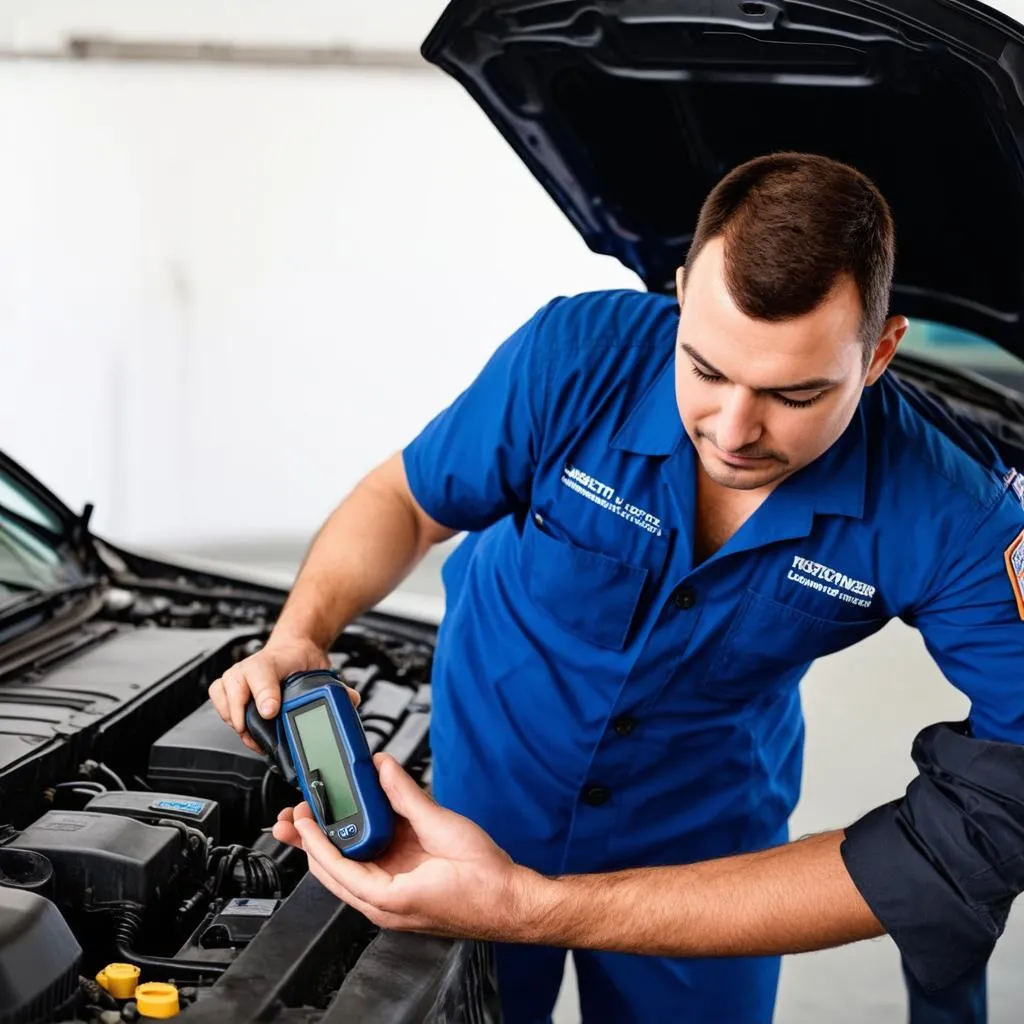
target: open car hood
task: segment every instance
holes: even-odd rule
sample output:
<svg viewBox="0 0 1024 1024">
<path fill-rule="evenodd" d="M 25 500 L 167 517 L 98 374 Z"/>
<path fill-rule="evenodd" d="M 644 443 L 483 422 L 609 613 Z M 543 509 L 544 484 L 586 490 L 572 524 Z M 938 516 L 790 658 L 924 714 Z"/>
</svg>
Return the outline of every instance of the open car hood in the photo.
<svg viewBox="0 0 1024 1024">
<path fill-rule="evenodd" d="M 756 155 L 784 149 L 817 152 L 851 163 L 872 177 L 891 202 L 899 241 L 893 311 L 974 331 L 1024 358 L 1024 29 L 1008 16 L 970 0 L 453 0 L 423 44 L 422 55 L 464 85 L 595 252 L 611 255 L 636 272 L 649 290 L 668 291 L 688 248 L 701 203 L 714 184 L 732 167 Z"/>
</svg>

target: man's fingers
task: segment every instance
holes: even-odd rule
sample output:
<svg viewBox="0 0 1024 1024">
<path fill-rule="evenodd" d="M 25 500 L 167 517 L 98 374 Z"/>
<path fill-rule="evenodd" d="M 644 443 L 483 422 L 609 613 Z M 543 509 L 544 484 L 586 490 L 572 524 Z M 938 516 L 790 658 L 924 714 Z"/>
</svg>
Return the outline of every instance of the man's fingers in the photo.
<svg viewBox="0 0 1024 1024">
<path fill-rule="evenodd" d="M 267 662 L 263 660 L 258 660 L 251 663 L 247 675 L 247 683 L 260 714 L 265 718 L 270 718 L 277 714 L 280 704 L 280 683 L 275 673 Z"/>
<path fill-rule="evenodd" d="M 313 858 L 309 856 L 309 871 L 327 889 L 339 899 L 365 913 L 361 908 L 369 906 L 361 901 L 336 880 L 326 868 Z"/>
<path fill-rule="evenodd" d="M 279 812 L 272 830 L 274 838 L 297 848 L 305 850 L 301 837 L 295 826 L 295 821 L 300 821 L 307 818 L 312 818 L 312 812 L 307 803 L 302 802 L 294 808 L 286 807 Z"/>
<path fill-rule="evenodd" d="M 304 851 L 302 839 L 291 821 L 283 821 L 279 820 L 274 825 L 272 829 L 272 835 L 277 841 Z"/>
<path fill-rule="evenodd" d="M 322 865 L 313 858 L 309 858 L 310 873 L 329 891 L 340 900 L 360 913 L 378 926 L 395 930 L 411 930 L 410 923 L 405 919 L 360 898 L 342 884 Z"/>
<path fill-rule="evenodd" d="M 359 898 L 377 904 L 386 899 L 387 888 L 392 879 L 391 875 L 377 864 L 352 860 L 345 857 L 331 844 L 313 818 L 296 815 L 295 826 L 311 864 L 315 861 L 337 882 Z"/>
<path fill-rule="evenodd" d="M 226 722 L 230 722 L 230 710 L 227 695 L 225 689 L 223 678 L 217 678 L 210 686 L 208 690 L 209 697 L 221 718 Z"/>
<path fill-rule="evenodd" d="M 240 734 L 245 730 L 245 710 L 249 695 L 249 688 L 245 674 L 236 668 L 224 676 L 224 686 L 227 696 L 229 711 L 229 720 L 232 727 Z"/>
<path fill-rule="evenodd" d="M 247 731 L 246 731 L 241 734 L 242 743 L 250 749 L 259 754 L 264 756 L 267 754 L 252 737 Z"/>
<path fill-rule="evenodd" d="M 251 699 L 263 718 L 270 719 L 278 715 L 281 704 L 281 679 L 294 671 L 331 667 L 327 656 L 310 645 L 299 644 L 284 648 L 272 655 L 268 647 L 233 666 L 209 687 L 209 696 L 221 718 L 230 724 L 252 750 L 262 752 L 246 733 L 245 712 Z M 361 698 L 357 691 L 346 685 L 346 691 L 353 705 L 358 708 Z"/>
<path fill-rule="evenodd" d="M 351 702 L 356 709 L 361 705 L 361 696 L 359 692 L 345 683 L 345 688 Z"/>
<path fill-rule="evenodd" d="M 254 700 L 261 715 L 265 718 L 273 717 L 278 712 L 280 701 L 280 685 L 273 670 L 263 661 L 255 660 L 236 666 L 222 677 L 227 700 L 229 719 L 234 729 L 240 734 L 245 732 L 245 713 L 250 697 Z"/>
<path fill-rule="evenodd" d="M 226 699 L 224 693 L 222 678 L 218 677 L 210 685 L 208 689 L 208 695 L 210 700 L 222 718 L 225 718 L 226 704 Z"/>
</svg>

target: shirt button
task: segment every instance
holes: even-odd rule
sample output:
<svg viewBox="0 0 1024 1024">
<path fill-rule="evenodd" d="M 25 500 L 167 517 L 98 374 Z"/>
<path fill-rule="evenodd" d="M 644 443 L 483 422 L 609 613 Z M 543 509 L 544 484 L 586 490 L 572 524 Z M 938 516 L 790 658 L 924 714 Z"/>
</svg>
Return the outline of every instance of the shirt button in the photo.
<svg viewBox="0 0 1024 1024">
<path fill-rule="evenodd" d="M 630 735 L 634 730 L 637 724 L 636 719 L 628 715 L 622 715 L 613 720 L 612 726 L 616 734 L 622 737 Z"/>
<path fill-rule="evenodd" d="M 599 785 L 591 785 L 584 790 L 583 799 L 588 805 L 596 807 L 604 804 L 610 799 L 611 791 L 606 787 Z"/>
<path fill-rule="evenodd" d="M 686 585 L 676 588 L 672 595 L 672 600 L 675 606 L 681 610 L 690 610 L 696 603 L 697 597 L 695 589 L 691 586 Z"/>
</svg>

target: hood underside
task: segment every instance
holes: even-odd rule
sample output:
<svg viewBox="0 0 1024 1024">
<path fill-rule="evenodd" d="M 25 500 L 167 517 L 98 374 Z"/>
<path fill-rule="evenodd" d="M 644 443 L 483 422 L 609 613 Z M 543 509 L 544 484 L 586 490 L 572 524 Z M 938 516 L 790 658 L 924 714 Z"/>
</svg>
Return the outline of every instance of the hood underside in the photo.
<svg viewBox="0 0 1024 1024">
<path fill-rule="evenodd" d="M 791 150 L 820 153 L 850 163 L 872 177 L 889 200 L 896 220 L 898 253 L 893 311 L 974 331 L 1024 358 L 1024 32 L 1013 20 L 979 4 L 953 0 L 506 0 L 454 0 L 423 45 L 423 55 L 463 84 L 595 251 L 613 256 L 637 273 L 649 290 L 670 291 L 675 269 L 685 258 L 701 203 L 715 183 L 736 164 L 769 151 Z"/>
</svg>

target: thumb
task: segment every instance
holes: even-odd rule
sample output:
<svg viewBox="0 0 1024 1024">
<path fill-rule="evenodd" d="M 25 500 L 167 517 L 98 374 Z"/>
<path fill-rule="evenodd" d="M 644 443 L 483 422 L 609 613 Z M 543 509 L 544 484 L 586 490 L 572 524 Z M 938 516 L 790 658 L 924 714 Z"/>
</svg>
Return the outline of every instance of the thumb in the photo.
<svg viewBox="0 0 1024 1024">
<path fill-rule="evenodd" d="M 428 794 L 423 791 L 392 755 L 380 754 L 374 757 L 382 788 L 394 811 L 402 817 L 408 820 L 416 831 L 429 823 L 432 817 L 443 813 L 440 808 Z"/>
<path fill-rule="evenodd" d="M 487 833 L 469 819 L 437 804 L 431 796 L 422 790 L 391 755 L 379 754 L 375 758 L 382 787 L 395 812 L 407 821 L 416 840 L 428 856 L 451 860 L 477 859 L 497 855 L 509 859 L 496 846 Z"/>
</svg>

